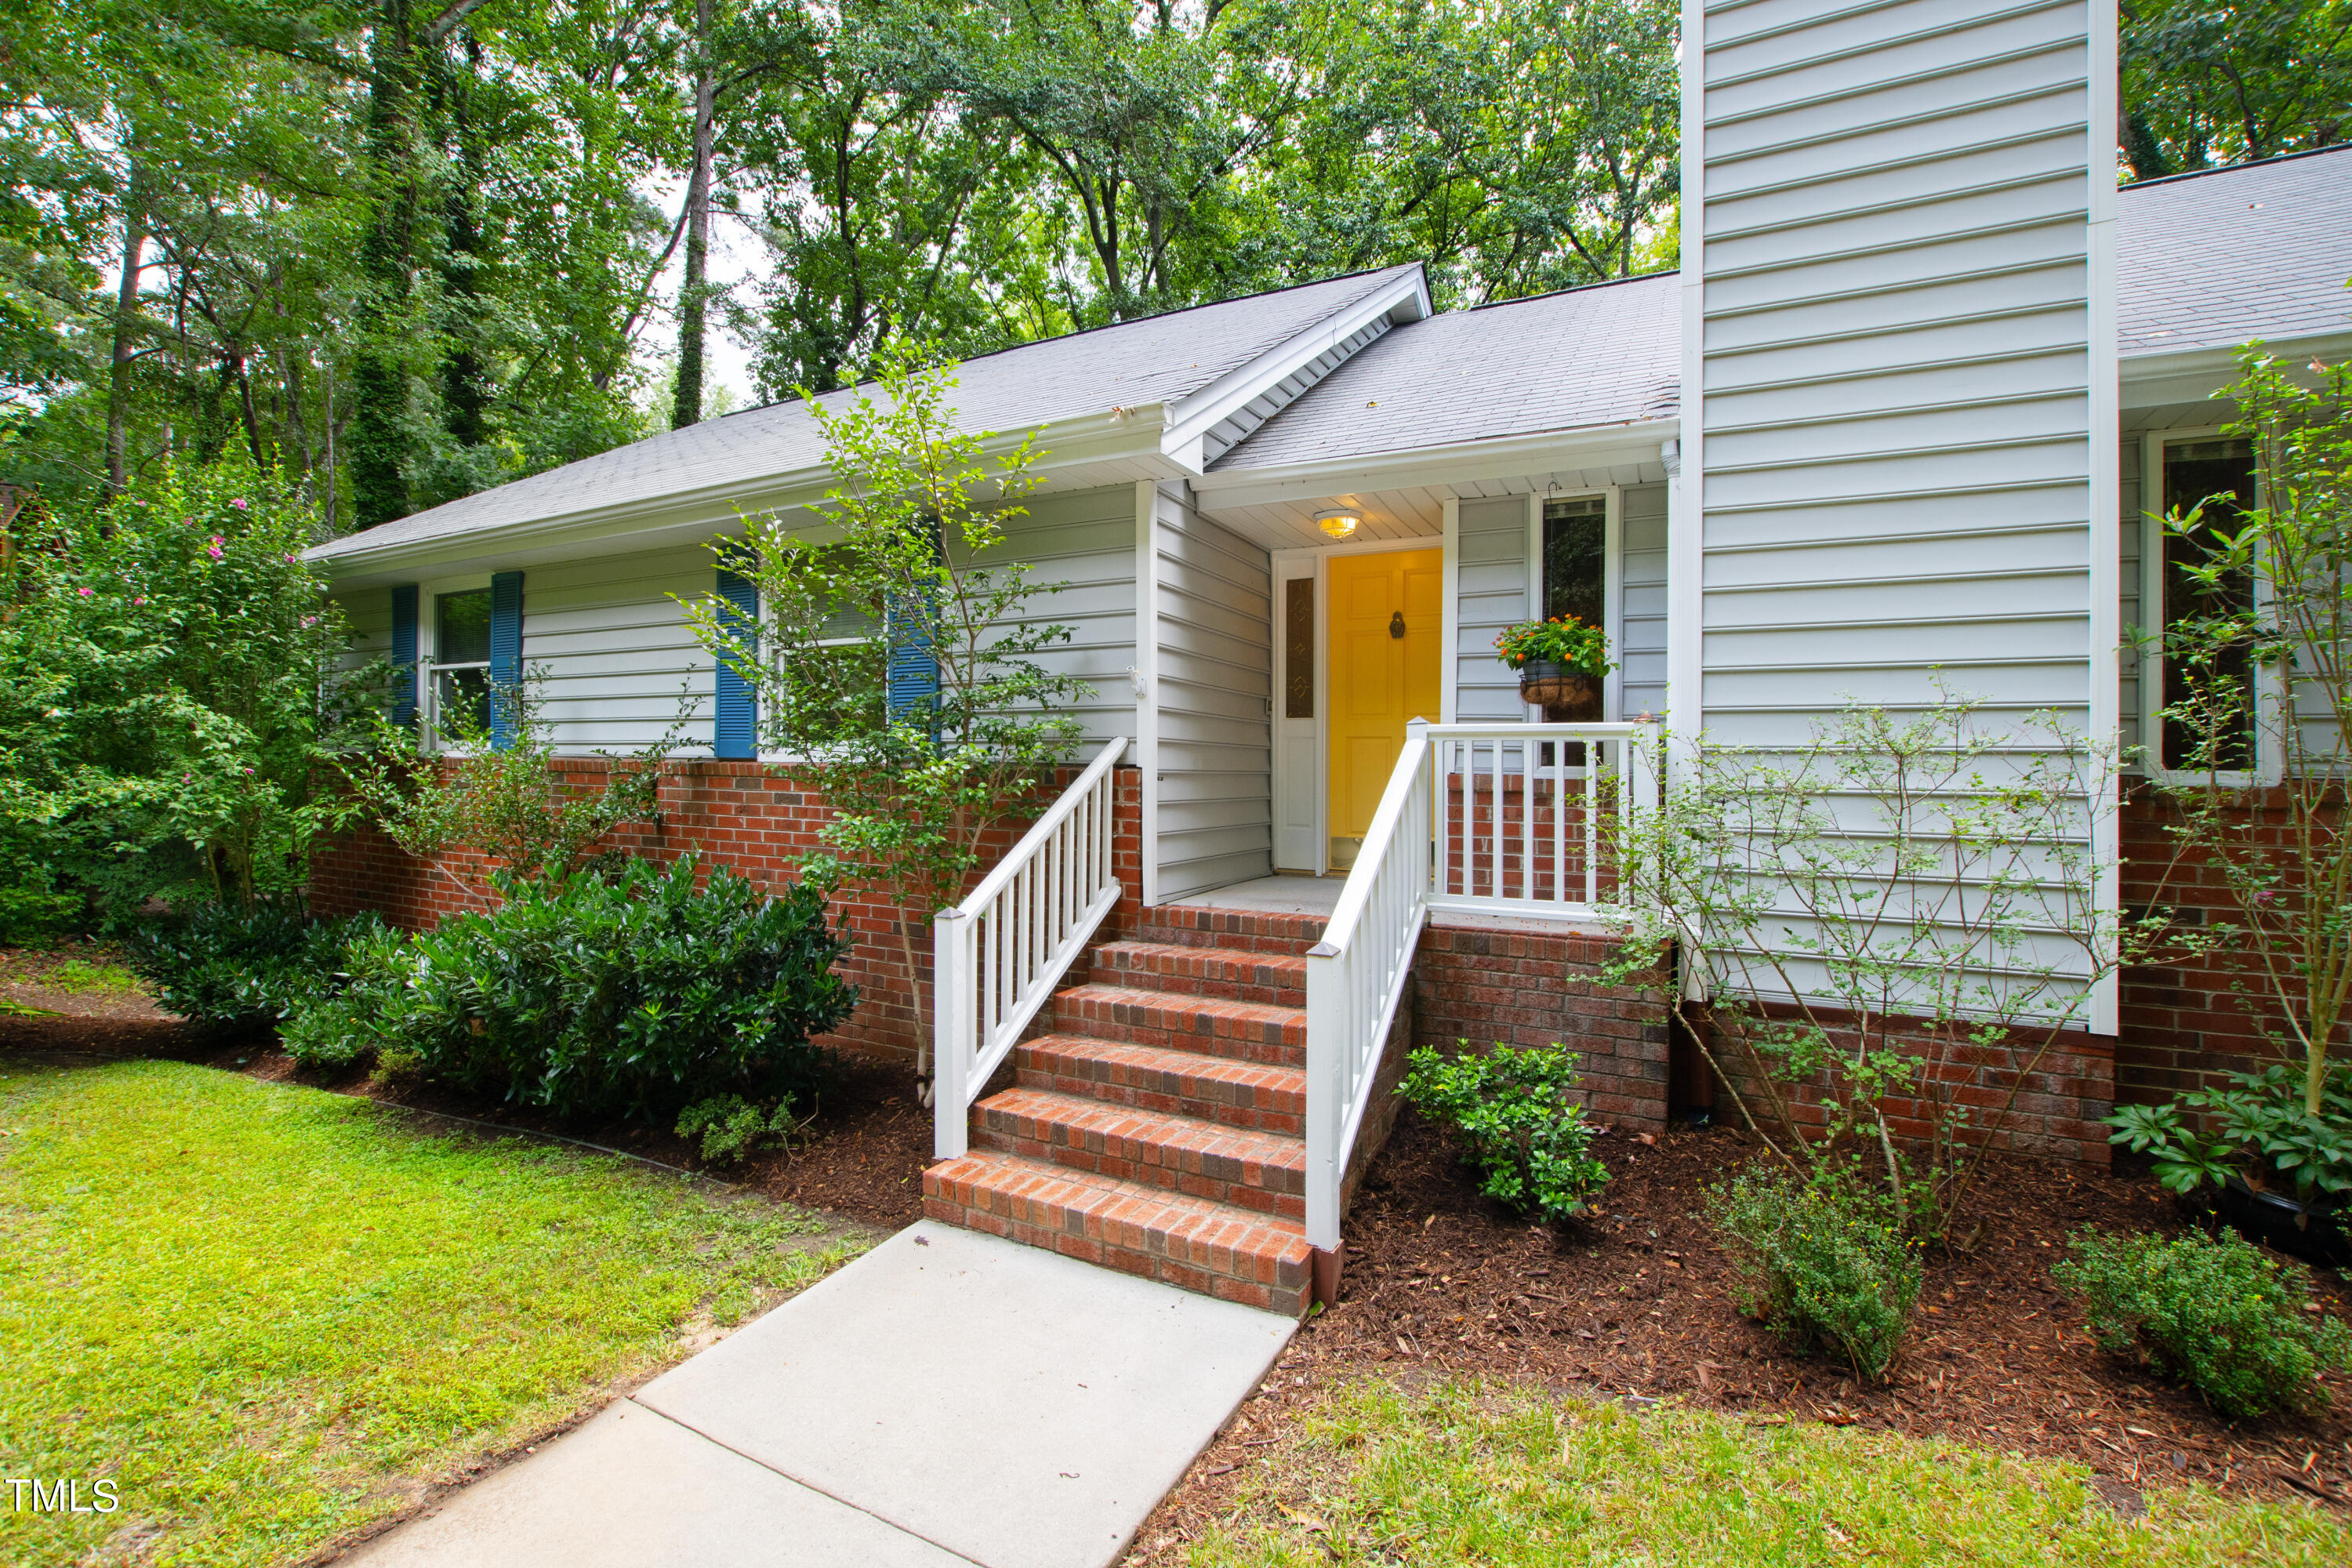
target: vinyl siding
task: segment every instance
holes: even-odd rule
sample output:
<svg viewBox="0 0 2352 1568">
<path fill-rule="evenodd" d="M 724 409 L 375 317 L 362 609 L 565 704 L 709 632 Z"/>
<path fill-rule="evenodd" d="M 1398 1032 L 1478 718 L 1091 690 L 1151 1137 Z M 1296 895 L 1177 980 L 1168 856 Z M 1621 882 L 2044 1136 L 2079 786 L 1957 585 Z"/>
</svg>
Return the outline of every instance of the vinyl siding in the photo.
<svg viewBox="0 0 2352 1568">
<path fill-rule="evenodd" d="M 1159 892 L 1167 900 L 1272 874 L 1273 836 L 1271 725 L 1273 615 L 1271 565 L 1267 552 L 1201 516 L 1181 492 L 1164 486 L 1158 494 L 1155 523 L 1158 658 Z"/>
<path fill-rule="evenodd" d="M 1685 447 L 1698 458 L 1698 660 L 1703 728 L 1721 742 L 1800 747 L 1850 700 L 1904 712 L 1934 704 L 1939 689 L 1979 700 L 1983 724 L 2008 729 L 2045 710 L 2079 727 L 2091 718 L 2093 552 L 2116 549 L 2091 500 L 2114 435 L 2091 433 L 2091 234 L 2092 150 L 2109 144 L 2108 128 L 2087 126 L 2090 14 L 2079 0 L 1706 0 L 1697 114 L 1705 205 L 1693 240 L 1700 281 L 1698 395 L 1686 397 Z M 1807 922 L 1792 896 L 1780 908 L 1799 940 Z M 2043 956 L 2064 970 L 2077 955 L 2056 940 Z"/>
<path fill-rule="evenodd" d="M 1045 653 L 1040 661 L 1054 671 L 1076 676 L 1092 685 L 1093 694 L 1080 700 L 1074 710 L 1085 725 L 1085 746 L 1090 751 L 1113 737 L 1134 737 L 1136 708 L 1129 672 L 1136 660 L 1136 503 L 1132 484 L 1034 497 L 1026 501 L 1027 515 L 1007 521 L 1001 557 L 1031 563 L 1033 585 L 1062 584 L 1057 592 L 1034 593 L 1024 608 L 1029 616 L 1072 628 L 1073 639 Z"/>
<path fill-rule="evenodd" d="M 1618 656 L 1622 663 L 1620 716 L 1628 719 L 1665 711 L 1667 689 L 1668 493 L 1663 485 L 1629 488 L 1622 492 L 1622 618 Z"/>
<path fill-rule="evenodd" d="M 1706 23 L 1703 445 L 1702 699 L 1706 730 L 1728 741 L 1798 741 L 1847 697 L 1904 708 L 1930 701 L 1939 679 L 2012 718 L 2042 707 L 2087 715 L 2089 487 L 2084 10 L 2081 5 L 1936 0 L 1864 7 L 1832 0 L 1766 0 L 1708 5 Z"/>
<path fill-rule="evenodd" d="M 1521 721 L 1528 711 L 1518 697 L 1517 674 L 1503 666 L 1494 652 L 1494 637 L 1506 627 L 1528 617 L 1535 565 L 1528 558 L 1529 500 L 1522 494 L 1501 499 L 1461 501 L 1458 510 L 1458 641 L 1454 659 L 1457 720 L 1464 722 Z"/>
<path fill-rule="evenodd" d="M 712 660 L 696 641 L 675 598 L 702 598 L 716 583 L 713 557 L 700 546 L 678 546 L 650 552 L 593 555 L 528 568 L 523 582 L 522 658 L 558 752 L 634 751 L 656 742 L 675 721 L 686 721 L 685 744 L 691 753 L 708 755 L 711 736 L 715 677 Z"/>
<path fill-rule="evenodd" d="M 351 633 L 347 651 L 341 667 L 353 671 L 374 660 L 389 658 L 392 652 L 392 590 L 389 586 L 344 592 L 330 595 L 345 616 Z"/>
</svg>

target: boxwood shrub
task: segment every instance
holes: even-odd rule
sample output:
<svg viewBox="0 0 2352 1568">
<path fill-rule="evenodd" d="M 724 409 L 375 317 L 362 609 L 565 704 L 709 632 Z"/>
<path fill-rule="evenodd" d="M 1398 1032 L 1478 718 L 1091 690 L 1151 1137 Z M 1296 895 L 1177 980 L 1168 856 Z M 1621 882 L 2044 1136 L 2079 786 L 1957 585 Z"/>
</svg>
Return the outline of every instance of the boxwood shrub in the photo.
<svg viewBox="0 0 2352 1568">
<path fill-rule="evenodd" d="M 1905 1237 L 1886 1198 L 1847 1179 L 1829 1174 L 1815 1182 L 1778 1168 L 1758 1166 L 1709 1191 L 1708 1211 L 1736 1269 L 1735 1301 L 1743 1312 L 1761 1321 L 1797 1354 L 1826 1352 L 1841 1358 L 1865 1382 L 1883 1381 L 1896 1358 L 1924 1278 L 1917 1243 Z"/>
<path fill-rule="evenodd" d="M 567 1118 L 674 1118 L 683 1107 L 727 1092 L 768 1099 L 804 1089 L 822 1059 L 812 1041 L 850 1016 L 856 991 L 833 969 L 850 942 L 828 920 L 822 893 L 802 885 L 771 896 L 722 866 L 698 887 L 700 865 L 689 855 L 665 869 L 640 860 L 547 880 L 500 879 L 498 908 L 450 916 L 430 933 L 353 948 L 350 990 L 288 1027 L 288 1047 L 305 1064 L 341 1066 L 373 1058 L 381 1070 L 404 1071 Z"/>
<path fill-rule="evenodd" d="M 1607 1166 L 1590 1151 L 1593 1132 L 1581 1105 L 1570 1098 L 1578 1086 L 1580 1057 L 1559 1045 L 1521 1048 L 1497 1043 L 1486 1053 L 1475 1053 L 1464 1048 L 1450 1059 L 1428 1046 L 1413 1049 L 1397 1092 L 1419 1112 L 1450 1129 L 1481 1174 L 1481 1192 L 1523 1214 L 1551 1223 L 1580 1215 L 1608 1180 Z"/>
</svg>

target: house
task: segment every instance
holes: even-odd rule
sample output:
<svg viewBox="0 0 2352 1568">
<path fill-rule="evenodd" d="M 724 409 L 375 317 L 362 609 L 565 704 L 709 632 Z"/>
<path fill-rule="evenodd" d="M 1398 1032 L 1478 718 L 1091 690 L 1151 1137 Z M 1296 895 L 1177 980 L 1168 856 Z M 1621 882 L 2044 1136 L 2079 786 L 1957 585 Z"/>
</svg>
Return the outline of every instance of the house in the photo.
<svg viewBox="0 0 2352 1568">
<path fill-rule="evenodd" d="M 1751 742 L 1799 736 L 1847 694 L 1900 707 L 1939 674 L 2009 710 L 2067 709 L 2095 733 L 2139 734 L 2158 684 L 2119 650 L 2125 626 L 2160 617 L 2164 572 L 2144 514 L 2238 458 L 2212 434 L 2236 344 L 2259 337 L 2296 356 L 2352 353 L 2352 149 L 2114 189 L 2114 9 L 2061 5 L 1694 1 L 1685 22 L 1684 269 L 1443 314 L 1415 265 L 1334 279 L 1011 349 L 961 365 L 955 400 L 966 426 L 1034 439 L 1045 485 L 1013 533 L 1078 634 L 1063 657 L 1096 689 L 1069 794 L 1041 830 L 1061 892 L 1015 907 L 1010 869 L 939 930 L 939 1013 L 920 1017 L 881 937 L 896 911 L 858 910 L 870 999 L 857 1042 L 886 1050 L 939 1039 L 942 1154 L 929 1191 L 937 1214 L 1287 1311 L 1331 1282 L 1347 1183 L 1377 1144 L 1398 1034 L 1578 1039 L 1606 1113 L 1639 1123 L 1665 1116 L 1670 1066 L 1661 1020 L 1631 995 L 1559 984 L 1601 956 L 1572 773 L 1640 740 L 1644 715 Z M 674 603 L 715 588 L 708 542 L 748 510 L 804 512 L 829 483 L 809 411 L 790 402 L 713 419 L 339 540 L 317 551 L 368 652 L 418 665 L 421 701 L 488 672 L 541 669 L 560 745 L 583 752 L 651 742 L 687 688 L 716 748 L 649 847 L 698 843 L 755 871 L 806 839 L 822 810 L 751 755 L 740 690 L 724 693 Z M 1622 658 L 1573 747 L 1513 735 L 1538 720 L 1490 646 L 1508 623 L 1570 609 L 1601 619 Z M 2035 1124 L 2045 1147 L 2103 1158 L 2096 1117 L 2133 1079 L 2221 1040 L 2116 1045 L 2133 1000 L 2106 985 L 2070 1072 L 2082 1092 Z M 435 884 L 361 841 L 320 868 L 320 899 L 431 919 Z M 1005 1064 L 1020 1081 L 977 1107 L 970 1152 L 963 1112 Z M 1393 832 L 1399 813 L 1437 814 L 1436 837 Z"/>
</svg>

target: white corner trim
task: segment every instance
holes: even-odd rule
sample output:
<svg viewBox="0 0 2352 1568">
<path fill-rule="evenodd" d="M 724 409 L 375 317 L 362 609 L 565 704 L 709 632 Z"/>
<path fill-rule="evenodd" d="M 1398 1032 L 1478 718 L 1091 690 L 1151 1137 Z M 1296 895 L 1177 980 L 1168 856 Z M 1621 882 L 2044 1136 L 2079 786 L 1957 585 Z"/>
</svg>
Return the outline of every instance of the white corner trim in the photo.
<svg viewBox="0 0 2352 1568">
<path fill-rule="evenodd" d="M 2113 3 L 2091 5 L 2087 40 L 2086 178 L 2088 510 L 2088 729 L 2095 745 L 2120 745 L 2121 733 L 2121 444 L 2116 157 L 2110 128 L 2117 124 L 2117 7 Z M 2095 822 L 2106 824 L 2105 842 L 2093 841 L 2093 909 L 2095 916 L 2110 920 L 2121 914 L 2120 780 L 2110 771 L 2099 799 L 2089 804 Z M 2120 974 L 2110 973 L 2096 983 L 2090 997 L 2088 1026 L 2095 1036 L 2118 1033 Z"/>
<path fill-rule="evenodd" d="M 1444 665 L 1441 687 L 1441 723 L 1457 722 L 1462 650 L 1460 647 L 1460 503 L 1458 496 L 1449 493 L 1442 500 L 1442 584 L 1441 646 Z"/>
<path fill-rule="evenodd" d="M 1603 628 L 1612 658 L 1612 668 L 1604 679 L 1602 717 L 1606 721 L 1622 721 L 1622 688 L 1624 668 L 1623 587 L 1624 583 L 1622 504 L 1622 486 L 1612 485 L 1605 494 L 1603 555 Z M 1539 576 L 1543 563 L 1539 553 L 1537 563 Z"/>
<path fill-rule="evenodd" d="M 1136 757 L 1139 773 L 1140 900 L 1145 906 L 1160 903 L 1158 813 L 1159 809 L 1158 609 L 1158 483 L 1154 479 L 1135 480 L 1135 620 Z"/>
<path fill-rule="evenodd" d="M 1706 195 L 1705 159 L 1706 10 L 1705 0 L 1684 0 L 1680 48 L 1681 100 L 1681 360 L 1676 463 L 1669 465 L 1668 645 L 1666 700 L 1671 765 L 1679 770 L 1689 763 L 1704 721 L 1703 695 L 1705 383 L 1704 374 Z"/>
</svg>

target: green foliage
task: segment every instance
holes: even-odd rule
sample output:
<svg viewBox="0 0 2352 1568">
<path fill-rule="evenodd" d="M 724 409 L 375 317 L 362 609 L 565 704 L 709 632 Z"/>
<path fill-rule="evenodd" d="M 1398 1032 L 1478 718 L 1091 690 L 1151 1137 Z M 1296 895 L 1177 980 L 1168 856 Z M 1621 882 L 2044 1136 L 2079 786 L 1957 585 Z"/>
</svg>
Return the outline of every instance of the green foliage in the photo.
<svg viewBox="0 0 2352 1568">
<path fill-rule="evenodd" d="M 793 1098 L 787 1094 L 769 1109 L 738 1095 L 729 1094 L 704 1100 L 688 1107 L 680 1115 L 675 1129 L 678 1137 L 699 1140 L 698 1156 L 707 1163 L 718 1165 L 738 1164 L 766 1148 L 790 1148 L 794 1138 L 805 1128 L 810 1119 L 795 1116 Z"/>
<path fill-rule="evenodd" d="M 43 976 L 45 983 L 69 993 L 102 996 L 121 996 L 134 993 L 139 985 L 136 975 L 115 964 L 74 958 L 59 963 Z"/>
<path fill-rule="evenodd" d="M 2104 1350 L 2129 1357 L 2195 1389 L 2217 1413 L 2231 1420 L 2312 1410 L 2326 1402 L 2326 1392 L 2314 1375 L 2324 1369 L 2352 1369 L 2352 1332 L 2342 1321 L 2305 1312 L 2306 1271 L 2267 1256 L 2232 1232 L 2215 1237 L 2194 1232 L 2169 1239 L 2151 1235 L 2118 1237 L 2086 1230 L 2070 1239 L 2068 1257 L 2053 1270 L 2060 1286 L 2083 1303 L 2089 1331 Z"/>
<path fill-rule="evenodd" d="M 0 1509 L 0 1562 L 48 1565 L 102 1561 L 134 1511 L 150 1561 L 215 1568 L 273 1568 L 313 1558 L 396 1516 L 419 1489 L 518 1451 L 683 1355 L 683 1338 L 707 1325 L 732 1326 L 855 1254 L 818 1216 L 765 1201 L 713 1203 L 698 1184 L 597 1155 L 507 1138 L 424 1135 L 407 1116 L 364 1100 L 172 1061 L 121 1062 L 58 1071 L 14 1062 L 0 1071 L 0 1206 L 9 1242 L 0 1267 L 0 1321 L 22 1352 L 0 1382 L 0 1416 L 13 1472 L 84 1478 L 112 1477 L 125 1507 L 114 1515 Z"/>
<path fill-rule="evenodd" d="M 1481 1192 L 1521 1212 L 1550 1224 L 1578 1216 L 1609 1179 L 1608 1168 L 1589 1151 L 1592 1133 L 1582 1105 L 1569 1099 L 1579 1084 L 1579 1056 L 1558 1046 L 1520 1048 L 1497 1043 L 1486 1054 L 1463 1052 L 1449 1059 L 1426 1046 L 1414 1050 L 1397 1092 L 1423 1115 L 1454 1131 L 1483 1174 Z"/>
<path fill-rule="evenodd" d="M 299 897 L 258 899 L 247 904 L 198 903 L 184 913 L 137 927 L 126 946 L 130 966 L 152 988 L 159 1005 L 194 1023 L 226 1028 L 264 1026 L 331 996 L 346 966 L 345 951 L 355 942 L 385 938 L 384 926 L 373 913 L 339 921 L 310 920 Z"/>
<path fill-rule="evenodd" d="M 2121 1106 L 2107 1120 L 2111 1142 L 2153 1157 L 2155 1174 L 2163 1184 L 2183 1194 L 2238 1174 L 2259 1185 L 2275 1182 L 2292 1188 L 2303 1202 L 2342 1207 L 2352 1198 L 2352 1064 L 2338 1062 L 2332 1067 L 2318 1114 L 2306 1110 L 2303 1076 L 2279 1065 L 2230 1076 L 2231 1088 L 2192 1090 L 2166 1104 Z M 2196 1126 L 2183 1112 L 2195 1113 Z"/>
<path fill-rule="evenodd" d="M 283 479 L 234 461 L 202 470 L 166 469 L 100 510 L 59 511 L 26 538 L 17 607 L 0 620 L 0 864 L 41 865 L 48 875 L 102 895 L 105 919 L 121 924 L 151 892 L 181 889 L 235 902 L 300 886 L 312 837 L 342 819 L 342 805 L 314 788 L 314 776 L 350 725 L 362 686 L 331 677 L 349 643 L 342 617 L 299 552 L 315 541 L 313 514 Z"/>
<path fill-rule="evenodd" d="M 850 942 L 828 924 L 822 893 L 801 884 L 770 896 L 722 866 L 708 871 L 690 855 L 665 869 L 639 860 L 536 882 L 500 875 L 497 908 L 456 915 L 401 945 L 355 949 L 350 990 L 314 1016 L 295 1020 L 288 1046 L 302 1062 L 341 1067 L 373 1056 L 381 1071 L 414 1073 L 564 1117 L 672 1117 L 682 1108 L 720 1094 L 777 1095 L 805 1088 L 822 1061 L 811 1040 L 848 1018 L 856 992 L 832 970 Z"/>
<path fill-rule="evenodd" d="M 990 830 L 1031 812 L 1084 731 L 1070 710 L 1095 692 L 1090 683 L 1055 671 L 1045 659 L 1074 633 L 1044 618 L 1039 602 L 1061 586 L 1034 582 L 1032 566 L 1006 546 L 1005 524 L 1026 514 L 1019 500 L 1035 487 L 1027 442 L 992 456 L 990 437 L 958 430 L 945 398 L 954 378 L 913 345 L 881 352 L 876 388 L 834 406 L 812 403 L 838 484 L 818 510 L 835 532 L 823 546 L 795 535 L 778 516 L 747 517 L 745 537 L 715 544 L 721 563 L 756 583 L 768 630 L 746 627 L 715 597 L 684 604 L 698 638 L 755 689 L 765 746 L 793 755 L 793 776 L 835 808 L 803 875 L 826 888 L 855 881 L 882 889 L 902 912 L 898 933 L 908 972 L 918 974 L 915 926 L 960 898 Z M 926 648 L 938 666 L 936 703 L 893 713 L 887 703 L 894 650 Z"/>
<path fill-rule="evenodd" d="M 1851 1174 L 1857 1155 L 1871 1159 L 1905 1233 L 1930 1239 L 1944 1236 L 2021 1091 L 2065 1031 L 2084 1027 L 2095 983 L 2147 951 L 2165 928 L 2160 914 L 2124 921 L 2097 908 L 2093 848 L 2113 831 L 2116 755 L 2053 712 L 1991 722 L 1980 700 L 1938 688 L 1935 700 L 1907 713 L 1852 701 L 1799 744 L 1734 746 L 1700 736 L 1656 809 L 1633 812 L 1623 832 L 1603 820 L 1624 878 L 1622 913 L 1637 939 L 1602 971 L 1607 984 L 1633 984 L 1664 944 L 1679 943 L 1702 968 L 1712 1002 L 1694 1043 L 1717 1063 L 1739 1114 L 1778 1159 L 1806 1178 Z M 1924 1121 L 1926 1135 L 1898 1149 L 1895 1120 Z M 1986 1107 L 1977 1092 L 1989 1085 L 2000 1099 Z M 1825 1115 L 1795 1114 L 1809 1100 Z"/>
<path fill-rule="evenodd" d="M 675 757 L 697 743 L 687 742 L 688 700 L 681 695 L 680 716 L 659 739 L 625 756 L 597 751 L 607 765 L 600 777 L 556 770 L 553 733 L 538 696 L 542 676 L 534 669 L 522 689 L 492 688 L 488 702 L 505 734 L 500 744 L 485 718 L 456 705 L 442 710 L 439 734 L 397 725 L 380 710 L 369 713 L 369 743 L 340 753 L 335 762 L 379 826 L 404 850 L 456 880 L 442 857 L 453 849 L 468 848 L 488 859 L 478 869 L 522 878 L 561 877 L 584 863 L 615 827 L 657 815 L 662 784 L 675 774 Z M 483 888 L 470 889 L 487 903 Z"/>
<path fill-rule="evenodd" d="M 2119 42 L 2124 153 L 2135 179 L 2146 179 L 2335 144 L 2352 135 L 2352 6 L 2344 0 L 2135 0 L 2123 8 Z"/>
<path fill-rule="evenodd" d="M 33 886 L 0 887 L 0 946 L 31 945 L 44 942 L 78 929 L 85 915 L 85 900 L 78 895 L 46 890 Z"/>
<path fill-rule="evenodd" d="M 1708 1211 L 1740 1273 L 1739 1305 L 1800 1353 L 1828 1350 L 1840 1357 L 1865 1382 L 1881 1381 L 1894 1364 L 1923 1279 L 1917 1242 L 1906 1238 L 1889 1201 L 1859 1184 L 1835 1179 L 1807 1181 L 1777 1168 L 1747 1171 L 1710 1192 Z"/>
<path fill-rule="evenodd" d="M 1608 656 L 1607 636 L 1603 627 L 1585 625 L 1574 615 L 1515 624 L 1494 639 L 1500 661 L 1509 668 L 1520 669 L 1532 661 L 1559 662 L 1598 679 L 1615 667 Z"/>
<path fill-rule="evenodd" d="M 2344 780 L 2352 771 L 2352 365 L 2311 363 L 2310 381 L 2257 347 L 2241 355 L 2241 378 L 2225 395 L 2238 409 L 2224 433 L 2247 439 L 2252 455 L 2254 503 L 2242 509 L 2213 500 L 2164 519 L 2170 557 L 2182 562 L 2193 607 L 2157 633 L 2139 636 L 2144 658 L 2161 657 L 2168 701 L 2158 718 L 2187 749 L 2178 769 L 2149 772 L 2173 852 L 2165 880 L 2189 874 L 2228 893 L 2227 916 L 2168 932 L 2167 956 L 2215 961 L 2235 973 L 2238 992 L 2300 1076 L 2304 1112 L 2314 1128 L 2341 1117 L 2329 1110 L 2331 1055 L 2352 1037 L 2352 828 L 2344 816 Z M 2249 751 L 2276 780 L 2250 801 L 2242 778 Z"/>
</svg>

